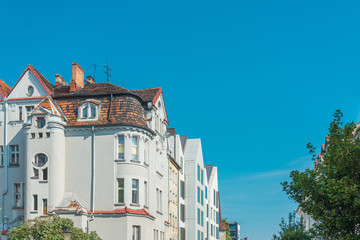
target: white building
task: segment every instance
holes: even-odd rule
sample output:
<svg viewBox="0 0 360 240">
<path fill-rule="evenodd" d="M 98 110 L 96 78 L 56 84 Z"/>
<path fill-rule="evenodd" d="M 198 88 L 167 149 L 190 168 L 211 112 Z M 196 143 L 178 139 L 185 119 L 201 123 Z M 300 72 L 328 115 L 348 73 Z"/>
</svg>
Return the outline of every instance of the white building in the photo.
<svg viewBox="0 0 360 240">
<path fill-rule="evenodd" d="M 1 229 L 3 234 L 23 220 L 43 215 L 56 213 L 74 220 L 76 226 L 86 231 L 96 230 L 102 239 L 168 239 L 168 170 L 167 145 L 165 134 L 168 121 L 161 88 L 131 91 L 108 83 L 94 84 L 91 78 L 84 84 L 84 72 L 78 64 L 73 63 L 71 84 L 67 86 L 61 76 L 57 75 L 56 85 L 52 86 L 42 75 L 31 66 L 27 68 L 8 96 L 2 96 L 1 107 L 1 145 L 3 160 L 0 169 L 0 190 L 3 194 L 0 203 L 2 210 Z"/>
<path fill-rule="evenodd" d="M 12 89 L 0 79 L 0 193 L 0 210 L 1 214 L 0 225 L 1 239 L 6 239 L 7 232 L 27 219 L 49 214 L 56 214 L 74 220 L 75 226 L 87 231 L 96 231 L 102 239 L 163 240 L 205 240 L 218 239 L 219 217 L 219 208 L 217 168 L 212 165 L 204 165 L 200 139 L 189 139 L 179 136 L 174 129 L 167 132 L 168 118 L 161 88 L 144 89 L 131 91 L 109 83 L 95 83 L 91 76 L 84 80 L 84 72 L 78 64 L 72 63 L 72 78 L 69 84 L 57 73 L 54 86 L 30 64 Z"/>
</svg>

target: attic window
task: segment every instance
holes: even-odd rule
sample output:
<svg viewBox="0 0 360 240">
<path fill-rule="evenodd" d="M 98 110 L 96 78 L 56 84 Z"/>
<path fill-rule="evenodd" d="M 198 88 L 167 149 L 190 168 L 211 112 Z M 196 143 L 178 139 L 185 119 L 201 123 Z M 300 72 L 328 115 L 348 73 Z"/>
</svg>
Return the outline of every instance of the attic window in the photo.
<svg viewBox="0 0 360 240">
<path fill-rule="evenodd" d="M 37 128 L 43 128 L 45 125 L 45 118 L 43 117 L 38 117 L 37 120 Z"/>
<path fill-rule="evenodd" d="M 27 90 L 27 96 L 30 97 L 33 95 L 34 91 L 34 90 L 33 86 L 29 86 Z"/>
<path fill-rule="evenodd" d="M 98 118 L 98 112 L 99 106 L 89 102 L 82 104 L 79 108 L 79 117 L 80 119 L 95 120 Z"/>
</svg>

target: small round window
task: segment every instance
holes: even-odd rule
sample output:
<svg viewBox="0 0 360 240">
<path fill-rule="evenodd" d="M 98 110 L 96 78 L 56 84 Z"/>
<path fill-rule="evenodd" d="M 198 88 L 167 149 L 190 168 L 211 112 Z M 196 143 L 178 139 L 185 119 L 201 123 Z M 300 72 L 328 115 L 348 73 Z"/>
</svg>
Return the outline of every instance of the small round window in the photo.
<svg viewBox="0 0 360 240">
<path fill-rule="evenodd" d="M 29 97 L 33 95 L 34 91 L 34 90 L 33 86 L 29 86 L 27 90 L 27 94 Z"/>
<path fill-rule="evenodd" d="M 48 159 L 46 155 L 44 154 L 37 154 L 35 157 L 34 162 L 35 166 L 40 167 L 42 167 L 47 163 Z"/>
</svg>

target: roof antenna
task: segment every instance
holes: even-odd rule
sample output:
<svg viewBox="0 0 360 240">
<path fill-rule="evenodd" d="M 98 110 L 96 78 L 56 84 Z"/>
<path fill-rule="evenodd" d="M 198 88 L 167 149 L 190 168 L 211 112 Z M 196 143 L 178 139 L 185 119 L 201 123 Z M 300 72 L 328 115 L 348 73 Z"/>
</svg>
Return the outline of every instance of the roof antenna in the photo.
<svg viewBox="0 0 360 240">
<path fill-rule="evenodd" d="M 96 64 L 92 64 L 93 67 L 94 65 L 94 76 L 93 77 L 95 81 L 96 68 Z"/>
<path fill-rule="evenodd" d="M 103 64 L 103 67 L 106 68 L 106 71 L 103 72 L 107 75 L 107 82 L 109 82 L 109 77 L 111 77 L 111 74 L 110 76 L 109 71 L 113 71 L 109 68 L 108 62 L 108 60 L 106 65 Z"/>
</svg>

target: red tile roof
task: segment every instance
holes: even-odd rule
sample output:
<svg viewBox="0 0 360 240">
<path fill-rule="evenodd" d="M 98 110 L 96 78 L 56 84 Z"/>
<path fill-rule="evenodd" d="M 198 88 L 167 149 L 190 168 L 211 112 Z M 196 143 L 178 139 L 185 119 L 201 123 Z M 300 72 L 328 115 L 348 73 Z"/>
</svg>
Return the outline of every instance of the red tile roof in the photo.
<svg viewBox="0 0 360 240">
<path fill-rule="evenodd" d="M 155 217 L 151 215 L 144 209 L 133 209 L 125 207 L 126 208 L 117 209 L 110 211 L 102 211 L 100 210 L 96 211 L 95 209 L 94 214 L 126 214 L 143 215 L 148 216 L 152 218 L 156 218 Z M 86 213 L 91 214 L 92 214 L 92 211 L 89 211 Z"/>
<path fill-rule="evenodd" d="M 3 98 L 7 97 L 8 95 L 11 91 L 11 87 L 4 82 L 5 81 L 0 80 L 0 93 Z"/>
<path fill-rule="evenodd" d="M 14 89 L 21 79 L 25 74 L 29 69 L 34 75 L 40 83 L 44 88 L 49 95 L 50 95 L 53 93 L 54 89 L 51 83 L 36 69 L 31 65 L 28 65 L 28 66 L 24 71 L 18 80 L 15 85 L 11 90 L 11 91 Z"/>
</svg>

